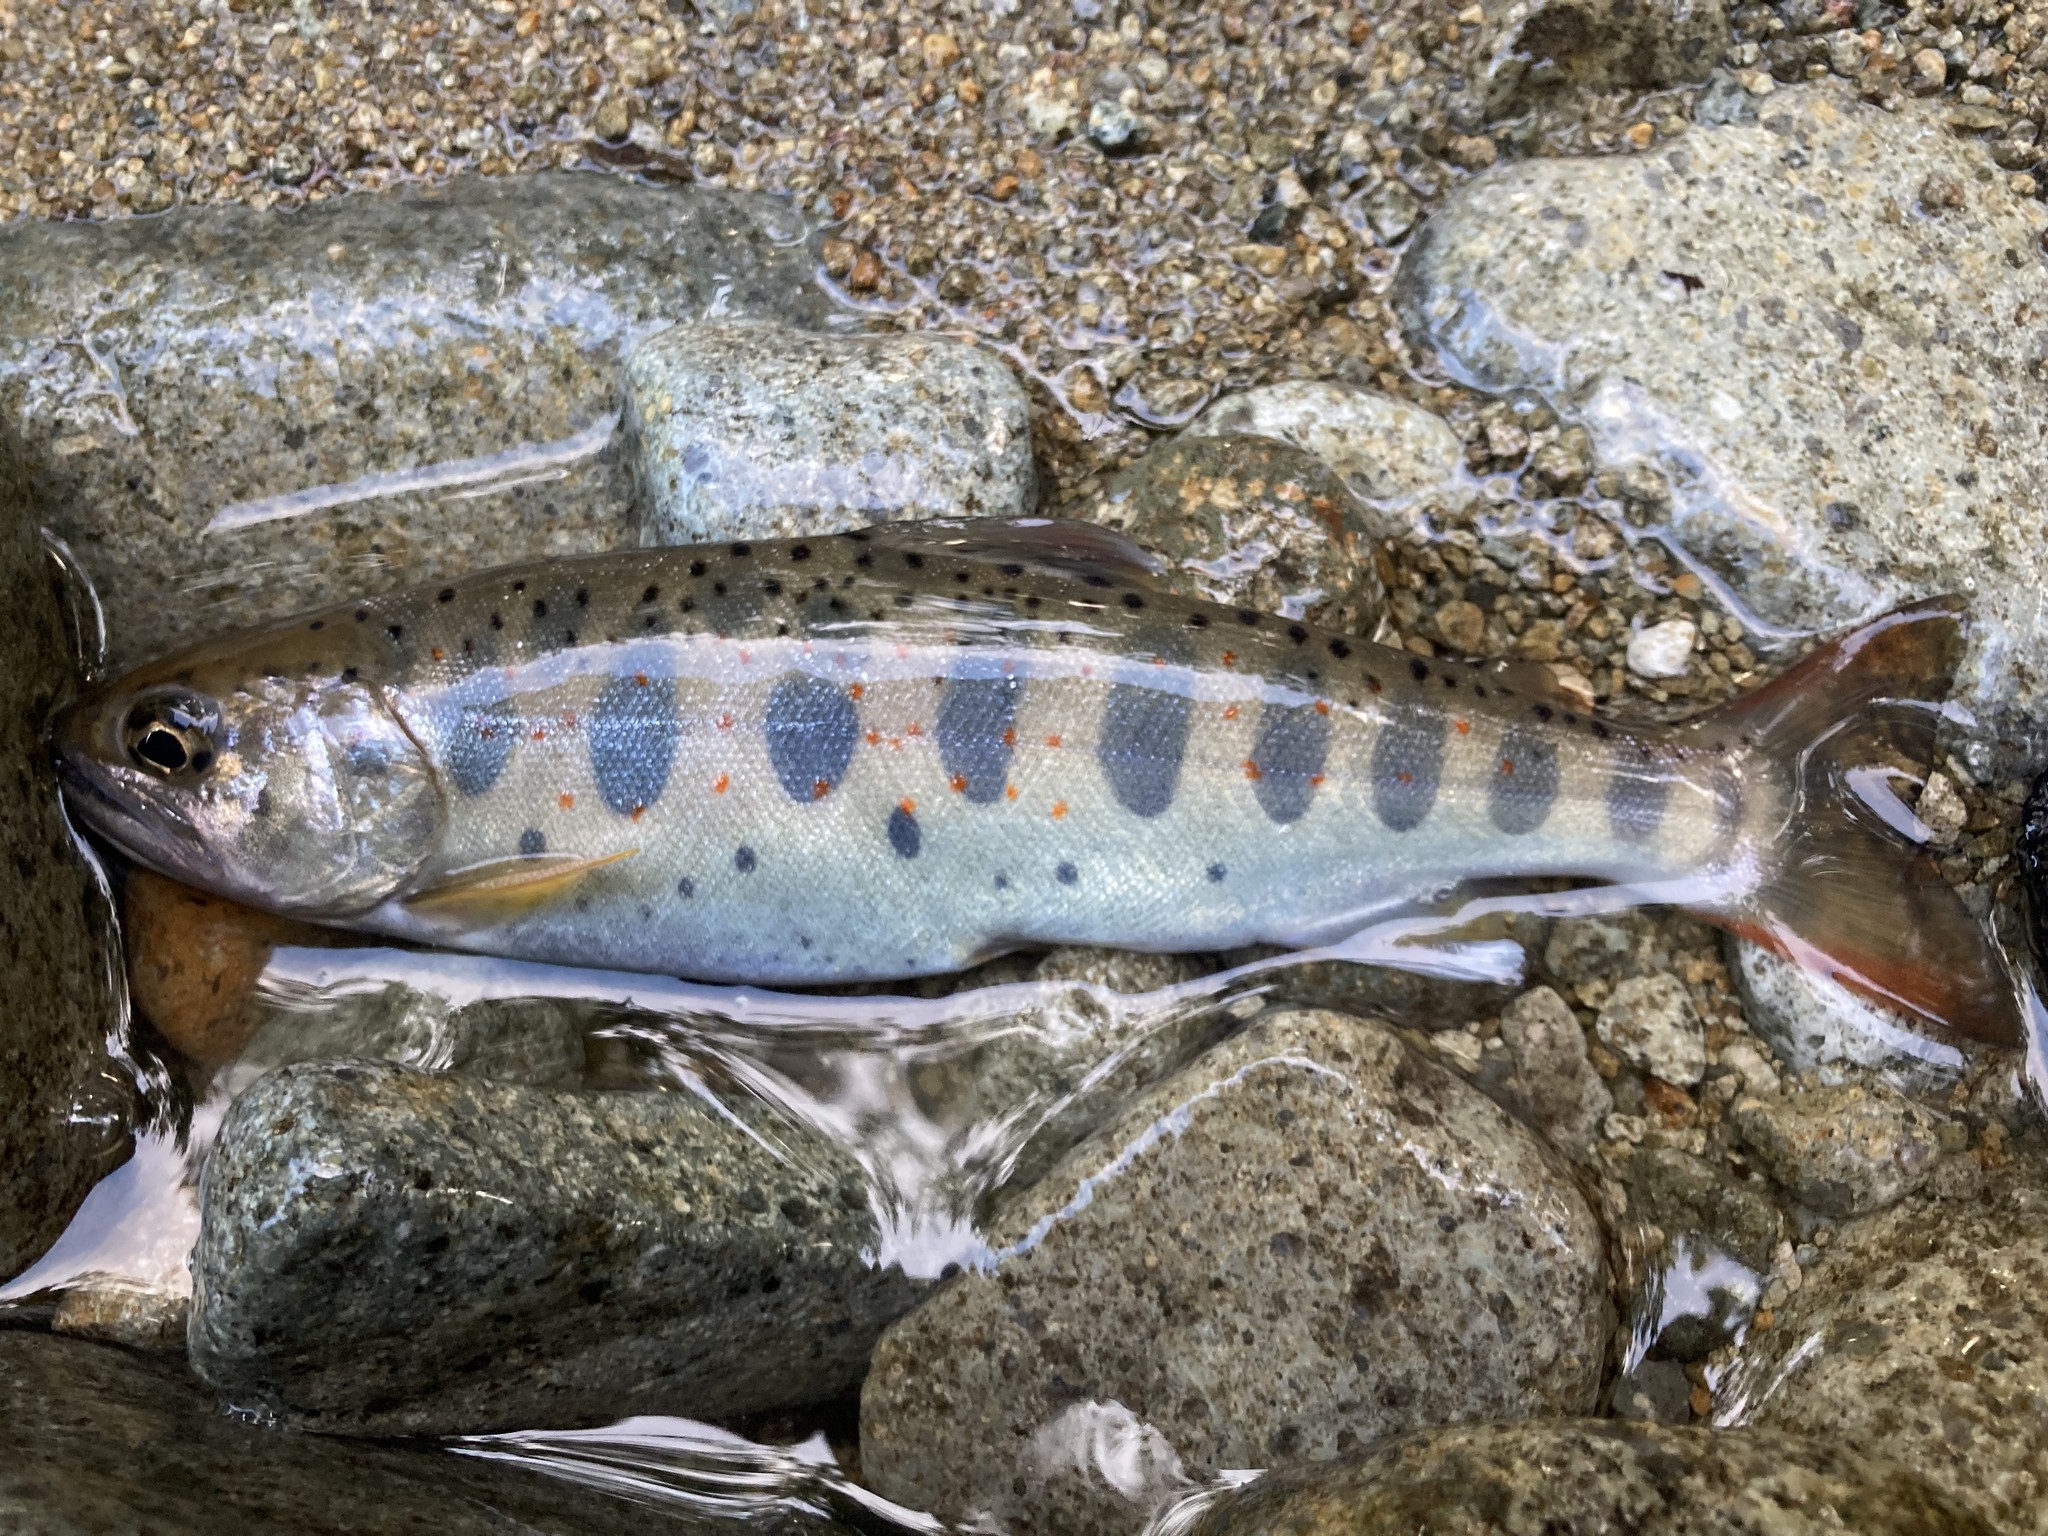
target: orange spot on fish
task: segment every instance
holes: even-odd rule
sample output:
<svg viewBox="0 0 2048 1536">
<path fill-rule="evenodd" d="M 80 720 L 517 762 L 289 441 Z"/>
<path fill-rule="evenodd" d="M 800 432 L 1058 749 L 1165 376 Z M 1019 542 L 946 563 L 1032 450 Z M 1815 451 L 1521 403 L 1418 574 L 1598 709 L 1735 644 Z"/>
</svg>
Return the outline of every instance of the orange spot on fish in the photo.
<svg viewBox="0 0 2048 1536">
<path fill-rule="evenodd" d="M 1325 775 L 1319 773 L 1310 776 L 1308 782 L 1313 787 L 1320 787 L 1325 781 Z"/>
<path fill-rule="evenodd" d="M 1059 734 L 1047 735 L 1046 744 L 1047 748 L 1058 749 L 1063 745 L 1062 738 Z"/>
<path fill-rule="evenodd" d="M 905 815 L 914 815 L 916 810 L 916 802 L 912 799 L 907 797 L 899 802 L 899 807 Z"/>
<path fill-rule="evenodd" d="M 1234 667 L 1236 659 L 1236 653 L 1233 651 L 1224 651 L 1221 657 L 1222 664 L 1226 667 Z"/>
<path fill-rule="evenodd" d="M 908 726 L 906 732 L 907 735 L 914 738 L 922 736 L 922 729 L 920 723 L 913 721 Z"/>
<path fill-rule="evenodd" d="M 575 730 L 578 724 L 578 718 L 572 711 L 563 715 L 559 723 L 564 730 Z"/>
<path fill-rule="evenodd" d="M 727 792 L 730 784 L 729 774 L 720 773 L 712 784 L 713 793 L 722 795 Z"/>
<path fill-rule="evenodd" d="M 832 786 L 828 780 L 821 778 L 814 781 L 813 790 L 813 800 L 825 798 Z"/>
<path fill-rule="evenodd" d="M 1051 808 L 1051 815 L 1054 820 L 1062 819 L 1067 815 L 1068 809 L 1067 803 L 1063 801 L 1056 801 Z"/>
<path fill-rule="evenodd" d="M 1162 667 L 1166 664 L 1163 656 L 1155 654 L 1151 659 L 1151 664 L 1156 667 Z"/>
<path fill-rule="evenodd" d="M 1018 797 L 1018 788 L 1014 785 L 1008 785 L 1005 790 L 1006 798 L 1014 802 Z"/>
<path fill-rule="evenodd" d="M 1514 772 L 1514 765 L 1512 760 L 1504 757 L 1500 762 L 1500 771 L 1505 776 L 1512 776 Z"/>
<path fill-rule="evenodd" d="M 1454 720 L 1454 725 L 1457 732 L 1461 735 L 1468 735 L 1470 732 L 1470 723 L 1462 719 Z"/>
<path fill-rule="evenodd" d="M 1314 706 L 1316 713 L 1323 716 L 1327 716 L 1330 712 L 1330 706 L 1328 702 L 1324 700 L 1317 700 Z"/>
<path fill-rule="evenodd" d="M 750 664 L 750 652 L 743 648 L 738 651 L 739 662 L 743 665 Z"/>
<path fill-rule="evenodd" d="M 866 733 L 865 739 L 870 746 L 879 745 L 881 738 L 879 732 L 871 730 Z"/>
<path fill-rule="evenodd" d="M 1236 720 L 1239 716 L 1239 707 L 1234 704 L 1225 707 L 1223 713 L 1223 717 L 1226 721 L 1231 720 Z"/>
<path fill-rule="evenodd" d="M 949 786 L 955 793 L 964 792 L 968 786 L 967 776 L 955 774 L 949 781 Z"/>
<path fill-rule="evenodd" d="M 1248 780 L 1256 781 L 1262 778 L 1262 773 L 1255 761 L 1248 759 L 1243 763 L 1245 775 Z"/>
<path fill-rule="evenodd" d="M 864 696 L 864 685 L 857 682 L 850 686 L 849 691 L 849 695 L 853 700 L 858 701 Z"/>
<path fill-rule="evenodd" d="M 1413 772 L 1403 771 L 1396 774 L 1399 782 L 1405 785 L 1409 784 L 1413 782 Z"/>
<path fill-rule="evenodd" d="M 645 804 L 636 804 L 630 812 L 630 819 L 636 823 L 641 820 L 645 813 L 646 809 Z"/>
<path fill-rule="evenodd" d="M 899 644 L 894 649 L 895 656 L 899 659 L 907 659 L 909 653 L 906 646 Z"/>
<path fill-rule="evenodd" d="M 649 680 L 647 676 L 644 672 L 637 672 L 634 677 L 636 685 L 643 688 L 649 686 Z"/>
<path fill-rule="evenodd" d="M 494 739 L 497 734 L 497 726 L 489 724 L 485 724 L 479 727 L 481 737 L 485 739 Z"/>
<path fill-rule="evenodd" d="M 575 797 L 573 793 L 565 792 L 558 796 L 558 807 L 564 811 L 573 810 L 575 803 Z"/>
<path fill-rule="evenodd" d="M 1080 669 L 1080 675 L 1085 678 L 1091 678 L 1094 674 L 1094 669 L 1092 665 L 1088 664 L 1083 664 Z"/>
<path fill-rule="evenodd" d="M 547 735 L 545 728 L 537 727 L 531 731 L 531 739 L 538 741 L 545 740 Z"/>
<path fill-rule="evenodd" d="M 1016 733 L 1013 727 L 1004 731 L 1002 738 L 1002 744 L 1006 747 L 1014 747 L 1016 743 Z"/>
<path fill-rule="evenodd" d="M 721 714 L 716 723 L 718 728 L 722 730 L 731 729 L 734 722 L 730 712 Z"/>
<path fill-rule="evenodd" d="M 445 660 L 445 653 L 443 649 L 439 647 L 434 647 L 431 651 L 431 657 L 436 663 Z"/>
</svg>

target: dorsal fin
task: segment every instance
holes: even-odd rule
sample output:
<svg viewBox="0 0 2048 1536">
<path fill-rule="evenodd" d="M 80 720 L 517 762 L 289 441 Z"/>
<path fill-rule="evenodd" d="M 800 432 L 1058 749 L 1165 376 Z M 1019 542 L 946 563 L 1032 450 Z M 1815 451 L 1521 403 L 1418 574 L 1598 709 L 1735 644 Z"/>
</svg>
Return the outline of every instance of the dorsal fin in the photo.
<svg viewBox="0 0 2048 1536">
<path fill-rule="evenodd" d="M 1153 585 L 1165 568 L 1162 559 L 1110 528 L 1078 520 L 1045 518 L 991 519 L 936 519 L 878 525 L 863 531 L 871 542 L 884 548 L 975 559 L 1098 584 L 1105 580 Z"/>
<path fill-rule="evenodd" d="M 405 898 L 405 905 L 422 917 L 464 928 L 493 926 L 514 920 L 563 895 L 590 872 L 633 856 L 638 849 L 627 849 L 609 855 L 589 857 L 560 853 L 509 856 L 464 868 Z"/>
</svg>

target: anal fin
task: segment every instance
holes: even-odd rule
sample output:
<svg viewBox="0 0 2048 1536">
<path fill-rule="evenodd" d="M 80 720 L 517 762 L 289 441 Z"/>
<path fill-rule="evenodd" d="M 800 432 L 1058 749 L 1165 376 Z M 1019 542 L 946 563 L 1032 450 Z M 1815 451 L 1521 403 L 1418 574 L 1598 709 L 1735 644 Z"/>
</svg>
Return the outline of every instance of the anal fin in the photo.
<svg viewBox="0 0 2048 1536">
<path fill-rule="evenodd" d="M 406 907 L 424 919 L 457 927 L 491 927 L 512 921 L 559 899 L 592 872 L 636 855 L 639 849 L 628 849 L 607 855 L 589 857 L 557 853 L 512 856 L 466 867 L 405 898 Z"/>
</svg>

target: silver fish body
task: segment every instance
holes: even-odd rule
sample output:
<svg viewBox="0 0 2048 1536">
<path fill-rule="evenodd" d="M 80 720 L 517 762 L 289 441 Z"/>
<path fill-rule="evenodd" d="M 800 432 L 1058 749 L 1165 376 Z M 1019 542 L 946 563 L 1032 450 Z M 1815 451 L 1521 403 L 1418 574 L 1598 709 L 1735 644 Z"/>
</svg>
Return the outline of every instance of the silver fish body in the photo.
<svg viewBox="0 0 2048 1536">
<path fill-rule="evenodd" d="M 824 983 L 941 973 L 1015 947 L 1071 942 L 1163 951 L 1319 943 L 1469 878 L 1568 875 L 1653 887 L 1694 880 L 1732 913 L 1770 877 L 1798 799 L 1785 745 L 1755 721 L 1720 713 L 1666 732 L 1601 721 L 1501 670 L 1431 659 L 1160 591 L 1137 564 L 1050 525 L 885 528 L 809 540 L 624 552 L 499 571 L 348 605 L 166 660 L 80 706 L 64 729 L 61 752 L 87 818 L 147 862 L 223 893 L 365 931 L 523 958 L 759 983 Z M 311 755 L 333 766 L 295 777 L 291 806 L 250 788 L 296 747 L 289 721 L 322 721 Z M 235 842 L 282 818 L 315 827 L 298 850 L 245 857 Z M 192 763 L 219 756 L 214 811 Z M 367 831 L 402 822 L 407 859 Z M 253 699 L 268 701 L 261 734 L 241 725 Z M 233 835 L 208 830 L 220 806 L 236 810 Z"/>
</svg>

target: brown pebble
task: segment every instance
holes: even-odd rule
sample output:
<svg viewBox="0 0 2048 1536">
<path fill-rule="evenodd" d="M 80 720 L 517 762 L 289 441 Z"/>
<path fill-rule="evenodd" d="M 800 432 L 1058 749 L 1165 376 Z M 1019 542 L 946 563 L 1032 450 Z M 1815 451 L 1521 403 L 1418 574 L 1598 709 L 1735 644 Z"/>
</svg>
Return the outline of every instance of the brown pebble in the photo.
<svg viewBox="0 0 2048 1536">
<path fill-rule="evenodd" d="M 859 292 L 872 291 L 880 285 L 883 275 L 882 263 L 873 252 L 863 250 L 855 261 L 847 278 L 847 288 Z"/>
<path fill-rule="evenodd" d="M 1013 174 L 1005 174 L 995 179 L 990 188 L 990 197 L 999 202 L 1008 201 L 1016 192 L 1020 184 L 1019 178 Z"/>
<path fill-rule="evenodd" d="M 130 990 L 134 1007 L 180 1052 L 208 1068 L 232 1060 L 246 1043 L 256 1019 L 248 1003 L 274 947 L 281 944 L 336 944 L 336 933 L 256 911 L 139 869 L 126 880 L 123 905 Z"/>
<path fill-rule="evenodd" d="M 1695 1418 L 1704 1419 L 1711 1413 L 1713 1404 L 1712 1393 L 1705 1387 L 1695 1386 L 1690 1392 L 1688 1401 L 1691 1411 Z"/>
<path fill-rule="evenodd" d="M 1455 651 L 1471 655 L 1481 652 L 1485 637 L 1485 616 L 1476 604 L 1462 599 L 1445 603 L 1435 614 L 1435 626 L 1441 639 Z"/>
</svg>

